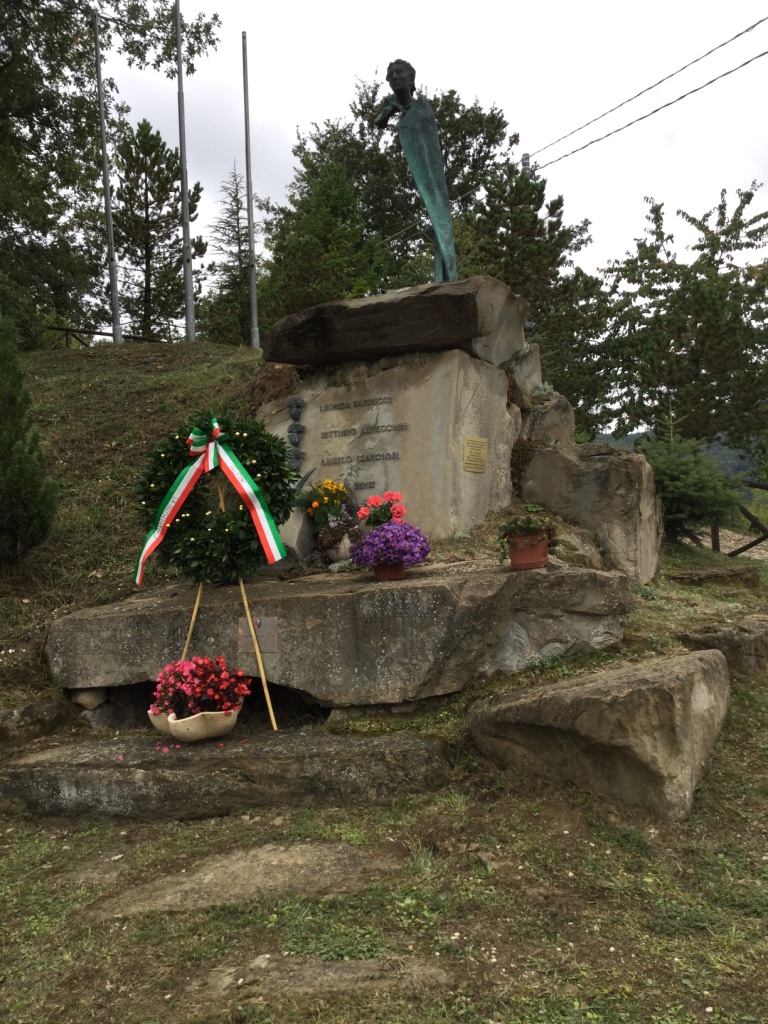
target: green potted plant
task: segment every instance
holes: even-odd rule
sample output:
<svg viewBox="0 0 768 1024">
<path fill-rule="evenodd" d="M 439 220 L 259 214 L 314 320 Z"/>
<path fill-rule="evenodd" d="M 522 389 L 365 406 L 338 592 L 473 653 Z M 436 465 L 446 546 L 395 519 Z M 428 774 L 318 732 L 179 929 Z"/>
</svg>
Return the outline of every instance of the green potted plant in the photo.
<svg viewBox="0 0 768 1024">
<path fill-rule="evenodd" d="M 521 570 L 545 567 L 548 562 L 548 549 L 556 544 L 557 525 L 553 519 L 540 513 L 544 510 L 536 510 L 510 516 L 499 528 L 498 534 L 500 550 L 500 562 L 508 555 L 513 570 Z"/>
</svg>

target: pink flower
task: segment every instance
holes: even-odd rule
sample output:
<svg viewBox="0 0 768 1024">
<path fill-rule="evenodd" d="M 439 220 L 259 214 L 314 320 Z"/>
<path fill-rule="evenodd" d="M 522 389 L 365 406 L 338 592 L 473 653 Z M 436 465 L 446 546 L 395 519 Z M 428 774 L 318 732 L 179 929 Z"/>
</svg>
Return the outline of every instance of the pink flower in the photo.
<svg viewBox="0 0 768 1024">
<path fill-rule="evenodd" d="M 117 756 L 117 760 L 118 762 L 122 762 L 123 760 L 123 756 L 122 754 L 118 754 Z"/>
<path fill-rule="evenodd" d="M 222 742 L 221 742 L 217 745 L 219 748 L 223 748 L 224 747 L 224 743 Z"/>
<path fill-rule="evenodd" d="M 367 505 L 372 508 L 377 508 L 381 506 L 382 502 L 382 498 L 377 495 L 371 495 L 367 501 Z"/>
<path fill-rule="evenodd" d="M 162 749 L 162 753 L 164 754 L 168 754 L 169 752 L 169 748 L 167 747 L 163 747 Z"/>
<path fill-rule="evenodd" d="M 391 515 L 394 520 L 399 521 L 403 519 L 406 514 L 406 510 L 402 503 L 396 501 L 391 507 Z"/>
<path fill-rule="evenodd" d="M 357 513 L 358 519 L 363 520 L 367 519 L 370 514 L 370 509 L 364 506 L 359 509 Z"/>
</svg>

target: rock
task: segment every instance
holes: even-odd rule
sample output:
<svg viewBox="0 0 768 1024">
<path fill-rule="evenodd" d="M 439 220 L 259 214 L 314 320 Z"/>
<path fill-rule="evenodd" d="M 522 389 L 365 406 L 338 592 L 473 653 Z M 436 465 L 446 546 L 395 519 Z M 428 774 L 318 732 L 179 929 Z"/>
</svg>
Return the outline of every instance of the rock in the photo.
<svg viewBox="0 0 768 1024">
<path fill-rule="evenodd" d="M 409 353 L 461 349 L 496 366 L 509 360 L 524 344 L 525 302 L 502 283 L 489 277 L 474 277 L 455 282 L 434 283 L 396 290 L 360 299 L 333 301 L 309 308 L 283 318 L 264 341 L 264 359 L 294 365 L 322 365 L 353 360 L 372 360 Z"/>
<path fill-rule="evenodd" d="M 705 586 L 709 584 L 741 585 L 753 589 L 758 589 L 762 583 L 758 566 L 717 566 L 668 572 L 667 578 L 681 585 L 700 586 Z"/>
<path fill-rule="evenodd" d="M 730 694 L 728 666 L 721 652 L 709 651 L 648 661 L 559 683 L 510 693 L 477 702 L 469 711 L 469 727 L 477 747 L 488 756 L 521 771 L 564 779 L 585 790 L 643 808 L 666 820 L 682 820 L 690 814 L 695 788 L 726 713 Z"/>
<path fill-rule="evenodd" d="M 435 539 L 464 533 L 484 520 L 492 509 L 503 507 L 511 501 L 510 451 L 520 429 L 520 412 L 514 405 L 507 407 L 507 378 L 504 372 L 459 350 L 412 355 L 372 363 L 349 363 L 304 379 L 296 391 L 262 407 L 258 414 L 270 432 L 286 438 L 292 401 L 302 399 L 301 424 L 306 427 L 301 444 L 306 456 L 302 471 L 316 470 L 312 480 L 318 482 L 327 477 L 346 481 L 362 505 L 370 494 L 393 490 L 403 493 L 409 521 Z M 296 528 L 302 519 L 293 517 L 281 529 L 281 536 L 289 546 L 302 550 Z M 466 439 L 485 450 L 480 462 L 467 465 Z"/>
<path fill-rule="evenodd" d="M 540 350 L 538 344 L 526 344 L 502 366 L 510 375 L 514 376 L 516 385 L 530 395 L 543 384 L 540 359 Z"/>
<path fill-rule="evenodd" d="M 401 866 L 401 860 L 391 854 L 384 855 L 360 850 L 345 843 L 324 843 L 314 842 L 286 846 L 270 843 L 229 854 L 217 854 L 188 866 L 182 874 L 162 875 L 98 904 L 94 914 L 100 921 L 116 916 L 131 916 L 148 911 L 158 912 L 182 912 L 220 904 L 254 899 L 264 896 L 279 897 L 294 894 L 317 897 L 329 894 L 357 892 L 382 873 L 391 872 Z"/>
<path fill-rule="evenodd" d="M 575 422 L 575 414 L 568 400 L 561 395 L 554 393 L 543 398 L 533 395 L 529 410 L 523 417 L 520 436 L 531 441 L 551 445 L 570 445 L 574 444 Z"/>
<path fill-rule="evenodd" d="M 35 816 L 77 816 L 183 820 L 230 814 L 254 807 L 384 805 L 405 794 L 437 791 L 449 782 L 450 768 L 441 745 L 404 732 L 377 737 L 338 737 L 316 732 L 301 734 L 280 732 L 251 738 L 247 745 L 230 739 L 221 748 L 216 741 L 156 749 L 156 735 L 121 736 L 116 740 L 94 740 L 30 752 L 5 761 L 0 767 L 0 800 L 13 809 L 21 807 Z"/>
<path fill-rule="evenodd" d="M 363 960 L 325 961 L 313 956 L 285 956 L 262 954 L 244 967 L 232 969 L 215 969 L 209 973 L 208 984 L 217 995 L 237 998 L 238 1002 L 269 1002 L 286 996 L 329 995 L 360 992 L 447 990 L 452 984 L 451 975 L 431 962 L 414 958 L 406 960 L 400 957 Z"/>
<path fill-rule="evenodd" d="M 658 570 L 663 530 L 660 500 L 656 496 L 652 471 L 644 456 L 614 449 L 606 445 L 588 444 L 557 448 L 553 447 L 536 449 L 522 475 L 521 494 L 523 500 L 540 504 L 588 529 L 597 540 L 606 567 L 624 572 L 637 582 L 648 583 Z"/>
<path fill-rule="evenodd" d="M 67 695 L 73 703 L 87 711 L 92 711 L 107 701 L 107 690 L 103 687 L 94 687 L 70 691 L 72 692 Z"/>
<path fill-rule="evenodd" d="M 768 615 L 754 615 L 746 617 L 736 625 L 719 630 L 710 630 L 695 634 L 681 633 L 678 638 L 687 646 L 699 650 L 717 649 L 723 653 L 731 670 L 747 674 L 763 672 L 768 668 Z"/>
<path fill-rule="evenodd" d="M 567 564 L 600 570 L 604 569 L 601 553 L 592 535 L 586 529 L 567 524 L 558 525 L 557 536 L 558 544 L 550 553 L 550 558 L 561 560 Z"/>
<path fill-rule="evenodd" d="M 268 578 L 246 586 L 252 615 L 271 620 L 273 644 L 262 653 L 268 681 L 300 691 L 325 706 L 393 704 L 460 690 L 474 680 L 500 672 L 518 671 L 536 657 L 601 649 L 620 642 L 632 600 L 624 575 L 563 566 L 517 573 L 489 559 L 481 562 L 427 565 L 410 569 L 401 583 L 376 583 L 368 572 L 307 576 L 288 583 Z M 150 679 L 183 649 L 196 588 L 175 584 L 154 588 L 118 603 L 77 611 L 52 623 L 45 649 L 55 683 L 69 689 L 96 685 L 112 687 Z M 237 586 L 204 588 L 192 653 L 225 656 L 229 664 L 257 677 L 258 670 Z"/>
<path fill-rule="evenodd" d="M 55 702 L 33 703 L 17 709 L 0 709 L 0 742 L 13 745 L 23 743 L 36 738 L 49 735 L 65 720 L 63 705 Z"/>
</svg>

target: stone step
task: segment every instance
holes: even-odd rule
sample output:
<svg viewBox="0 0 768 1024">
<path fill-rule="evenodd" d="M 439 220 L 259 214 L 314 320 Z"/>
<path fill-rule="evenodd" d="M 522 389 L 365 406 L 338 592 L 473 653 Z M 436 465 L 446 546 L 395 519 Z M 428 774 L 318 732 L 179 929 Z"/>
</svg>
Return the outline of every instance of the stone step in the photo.
<svg viewBox="0 0 768 1024">
<path fill-rule="evenodd" d="M 383 805 L 402 795 L 436 791 L 448 783 L 451 769 L 442 744 L 403 732 L 375 737 L 330 735 L 318 730 L 305 733 L 275 733 L 252 737 L 245 743 L 233 739 L 177 746 L 150 733 L 44 747 L 4 761 L 0 769 L 0 810 L 24 810 L 36 816 L 90 816 L 181 820 L 225 815 L 256 807 Z"/>
</svg>

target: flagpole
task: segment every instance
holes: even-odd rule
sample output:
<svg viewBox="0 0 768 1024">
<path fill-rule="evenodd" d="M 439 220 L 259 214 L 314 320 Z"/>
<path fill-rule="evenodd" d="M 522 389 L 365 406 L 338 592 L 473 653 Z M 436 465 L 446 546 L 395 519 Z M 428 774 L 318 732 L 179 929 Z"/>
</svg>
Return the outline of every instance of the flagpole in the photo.
<svg viewBox="0 0 768 1024">
<path fill-rule="evenodd" d="M 251 164 L 249 99 L 246 32 L 242 31 L 243 73 L 245 134 L 246 179 L 247 216 L 249 253 L 249 275 L 251 320 L 250 335 L 251 348 L 260 349 L 260 340 L 258 318 L 257 284 L 254 234 L 253 199 Z"/>
<path fill-rule="evenodd" d="M 175 0 L 175 11 L 178 93 L 179 142 L 182 210 L 183 257 L 186 334 L 186 341 L 196 341 L 194 301 L 194 290 L 189 218 L 189 207 L 186 150 L 183 74 L 182 42 L 180 0 Z"/>
</svg>

